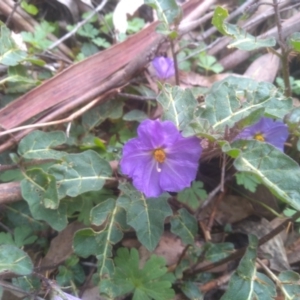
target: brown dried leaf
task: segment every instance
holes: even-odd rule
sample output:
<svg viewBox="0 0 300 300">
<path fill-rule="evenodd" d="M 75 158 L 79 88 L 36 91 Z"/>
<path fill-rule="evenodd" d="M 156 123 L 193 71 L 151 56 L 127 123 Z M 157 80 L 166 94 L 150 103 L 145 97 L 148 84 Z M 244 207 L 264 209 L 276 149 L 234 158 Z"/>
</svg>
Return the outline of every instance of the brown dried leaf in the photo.
<svg viewBox="0 0 300 300">
<path fill-rule="evenodd" d="M 242 220 L 253 214 L 253 208 L 251 203 L 247 199 L 240 196 L 230 195 L 226 195 L 217 208 L 215 219 L 217 223 L 223 225 L 227 224 L 231 224 Z M 213 209 L 217 199 L 217 196 L 210 204 L 201 211 L 199 217 L 199 221 L 203 221 L 209 217 Z"/>
<path fill-rule="evenodd" d="M 70 256 L 73 252 L 72 243 L 73 245 L 73 239 L 74 233 L 78 230 L 86 227 L 85 225 L 77 221 L 71 223 L 54 238 L 52 239 L 49 250 L 46 255 L 42 261 L 41 266 L 47 267 L 60 264 Z"/>
<path fill-rule="evenodd" d="M 280 58 L 276 55 L 272 53 L 268 53 L 261 56 L 254 61 L 247 69 L 244 74 L 244 75 L 253 79 L 260 82 L 262 81 L 271 82 L 271 83 L 275 80 L 280 64 Z"/>
</svg>

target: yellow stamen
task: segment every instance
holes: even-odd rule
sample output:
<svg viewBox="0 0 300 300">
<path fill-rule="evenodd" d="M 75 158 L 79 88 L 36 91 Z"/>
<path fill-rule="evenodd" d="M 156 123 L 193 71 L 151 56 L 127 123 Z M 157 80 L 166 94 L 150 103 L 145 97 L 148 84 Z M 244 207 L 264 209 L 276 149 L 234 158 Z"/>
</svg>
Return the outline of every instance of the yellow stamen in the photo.
<svg viewBox="0 0 300 300">
<path fill-rule="evenodd" d="M 165 161 L 166 155 L 164 151 L 164 150 L 159 148 L 159 149 L 154 150 L 154 154 L 153 152 L 154 157 L 157 162 L 162 163 Z"/>
<path fill-rule="evenodd" d="M 264 135 L 260 133 L 258 133 L 254 135 L 254 139 L 256 139 L 256 140 L 264 142 L 265 140 Z"/>
</svg>

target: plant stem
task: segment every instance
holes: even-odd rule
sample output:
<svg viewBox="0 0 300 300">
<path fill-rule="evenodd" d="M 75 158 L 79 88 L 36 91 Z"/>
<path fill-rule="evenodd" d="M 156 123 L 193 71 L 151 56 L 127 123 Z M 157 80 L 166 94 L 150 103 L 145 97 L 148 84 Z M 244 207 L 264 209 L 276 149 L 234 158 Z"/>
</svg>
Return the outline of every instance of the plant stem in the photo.
<svg viewBox="0 0 300 300">
<path fill-rule="evenodd" d="M 281 51 L 282 73 L 285 86 L 285 95 L 288 97 L 292 96 L 291 95 L 291 89 L 289 77 L 289 69 L 288 54 L 288 50 L 282 35 L 282 27 L 280 14 L 279 9 L 278 0 L 273 0 L 273 4 L 275 13 L 275 19 L 277 24 L 278 32 L 278 42 L 281 49 Z"/>
</svg>

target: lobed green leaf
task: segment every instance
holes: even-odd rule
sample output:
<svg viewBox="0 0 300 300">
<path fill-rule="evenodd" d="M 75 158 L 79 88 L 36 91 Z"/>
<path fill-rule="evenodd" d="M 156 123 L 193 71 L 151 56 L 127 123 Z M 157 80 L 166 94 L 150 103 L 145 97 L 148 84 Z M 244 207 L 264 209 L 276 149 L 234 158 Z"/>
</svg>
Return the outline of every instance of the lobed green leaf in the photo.
<svg viewBox="0 0 300 300">
<path fill-rule="evenodd" d="M 171 284 L 174 280 L 174 276 L 167 274 L 167 269 L 165 266 L 165 262 L 164 258 L 153 255 L 150 258 L 145 264 L 143 269 L 139 269 L 139 257 L 138 252 L 134 247 L 129 253 L 129 250 L 125 248 L 121 248 L 117 250 L 117 255 L 115 259 L 115 272 L 111 280 L 103 280 L 100 284 L 101 291 L 107 294 L 114 294 L 115 297 L 129 293 L 133 293 L 134 294 L 132 299 L 138 300 L 139 299 L 154 299 L 159 300 L 163 299 L 165 300 L 174 298 L 174 292 L 171 288 Z"/>
<path fill-rule="evenodd" d="M 143 194 L 134 189 L 130 184 L 120 184 L 119 189 L 125 194 L 117 199 L 118 204 L 126 210 L 127 214 L 127 224 L 131 226 L 135 229 L 138 239 L 149 251 L 153 251 L 157 245 L 163 232 L 163 226 L 165 218 L 173 213 L 172 212 L 167 202 L 168 196 L 166 193 L 157 198 L 150 198 L 146 200 Z"/>
</svg>

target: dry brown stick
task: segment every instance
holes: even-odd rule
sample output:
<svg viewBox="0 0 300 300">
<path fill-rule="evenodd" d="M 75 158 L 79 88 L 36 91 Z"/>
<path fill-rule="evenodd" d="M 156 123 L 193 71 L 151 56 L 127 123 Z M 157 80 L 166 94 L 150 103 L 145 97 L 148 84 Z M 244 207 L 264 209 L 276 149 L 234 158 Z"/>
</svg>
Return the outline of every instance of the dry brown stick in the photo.
<svg viewBox="0 0 300 300">
<path fill-rule="evenodd" d="M 38 123 L 31 124 L 13 128 L 14 129 L 7 130 L 3 132 L 0 132 L 0 136 L 8 135 L 9 134 L 20 131 L 24 130 L 24 134 L 27 129 L 26 133 L 31 131 L 33 129 L 43 127 L 52 126 L 60 124 L 67 123 L 74 121 L 75 119 L 83 114 L 94 106 L 99 102 L 103 102 L 106 98 L 112 95 L 117 93 L 119 91 L 111 91 L 108 93 L 104 94 L 90 102 L 66 118 L 60 119 L 61 120 L 52 121 L 44 123 L 39 121 Z M 60 110 L 54 110 L 55 116 L 49 114 L 48 113 L 47 118 L 51 119 L 56 116 L 60 113 Z M 62 114 L 66 110 L 66 106 L 64 106 L 62 110 Z M 76 103 L 72 102 L 68 103 L 73 106 Z"/>
<path fill-rule="evenodd" d="M 234 272 L 230 272 L 226 274 L 210 281 L 200 286 L 199 288 L 202 293 L 207 293 L 207 292 L 222 286 L 223 285 L 229 281 L 231 277 Z"/>
<path fill-rule="evenodd" d="M 282 26 L 281 22 L 282 22 L 279 10 L 279 4 L 277 0 L 273 0 L 273 4 L 275 13 L 275 18 L 277 27 L 278 35 L 278 43 L 280 47 L 281 51 L 281 55 L 282 69 L 282 74 L 284 82 L 285 88 L 285 95 L 288 97 L 292 96 L 291 95 L 291 88 L 289 76 L 289 70 L 288 51 L 287 46 L 284 40 L 282 30 Z"/>
<path fill-rule="evenodd" d="M 22 200 L 20 182 L 10 182 L 8 183 L 4 183 L 0 184 L 0 204 L 8 204 Z"/>
<path fill-rule="evenodd" d="M 209 219 L 207 225 L 207 229 L 210 233 L 214 222 L 217 211 L 222 200 L 223 200 L 226 193 L 226 191 L 223 191 L 218 195 L 217 199 L 214 203 L 211 214 L 210 213 Z M 220 189 L 222 190 L 222 188 Z M 222 183 L 221 184 L 222 186 Z"/>
</svg>

